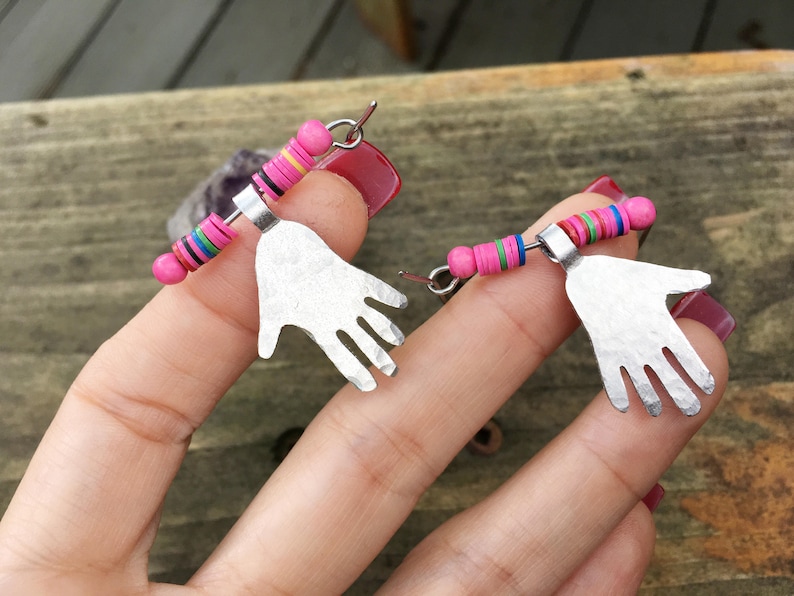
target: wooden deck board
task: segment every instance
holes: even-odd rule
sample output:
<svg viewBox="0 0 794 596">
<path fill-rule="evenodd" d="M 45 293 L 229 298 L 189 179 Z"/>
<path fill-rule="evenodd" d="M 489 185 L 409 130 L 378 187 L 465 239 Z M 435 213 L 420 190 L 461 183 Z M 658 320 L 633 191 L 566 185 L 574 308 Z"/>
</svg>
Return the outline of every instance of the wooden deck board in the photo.
<svg viewBox="0 0 794 596">
<path fill-rule="evenodd" d="M 112 8 L 117 0 L 82 0 L 78 2 L 65 2 L 61 0 L 22 0 L 13 5 L 0 23 L 0 101 L 11 101 L 37 98 L 45 94 L 56 82 L 72 58 L 85 43 L 89 35 Z"/>
<path fill-rule="evenodd" d="M 744 0 L 720 0 L 716 5 L 709 29 L 706 35 L 703 49 L 707 51 L 720 50 L 778 48 L 794 48 L 794 3 L 790 0 L 765 0 L 761 2 L 748 2 Z"/>
<path fill-rule="evenodd" d="M 535 0 L 523 2 L 495 3 L 489 0 L 473 0 L 468 6 L 438 65 L 439 69 L 450 69 L 526 63 L 549 62 L 561 59 L 563 49 L 582 6 L 584 0 L 566 0 L 551 2 L 544 0 Z"/>
<path fill-rule="evenodd" d="M 236 0 L 229 8 L 185 72 L 178 77 L 177 87 L 200 87 L 288 80 L 293 78 L 330 13 L 336 9 L 339 0 L 292 0 L 288 2 L 263 2 L 259 0 Z"/>
<path fill-rule="evenodd" d="M 794 119 L 793 54 L 771 52 L 633 59 L 358 79 L 299 83 L 0 105 L 0 207 L 6 226 L 0 245 L 8 266 L 0 270 L 0 420 L 0 510 L 4 507 L 62 395 L 85 359 L 159 288 L 149 272 L 151 259 L 168 247 L 163 224 L 183 194 L 238 147 L 274 146 L 288 138 L 303 119 L 355 115 L 363 98 L 377 97 L 382 104 L 367 132 L 399 168 L 405 182 L 400 196 L 373 220 L 357 264 L 406 291 L 410 306 L 394 318 L 407 333 L 431 316 L 440 304 L 420 286 L 399 281 L 394 273 L 402 268 L 423 272 L 440 263 L 449 247 L 504 236 L 605 171 L 631 193 L 646 193 L 656 201 L 660 216 L 640 258 L 676 267 L 699 267 L 713 274 L 712 291 L 738 318 L 741 326 L 727 344 L 733 373 L 730 390 L 717 412 L 662 480 L 669 494 L 655 515 L 660 532 L 657 553 L 644 584 L 646 594 L 758 593 L 789 594 L 793 591 L 794 529 L 782 520 L 781 494 L 794 489 L 790 472 L 794 342 L 790 189 L 794 180 L 791 141 Z M 166 501 L 161 532 L 152 552 L 152 577 L 169 582 L 187 578 L 209 552 L 276 466 L 270 450 L 285 429 L 306 425 L 343 381 L 317 348 L 298 332 L 286 335 L 272 361 L 257 361 L 230 391 L 194 437 L 184 465 Z M 568 423 L 594 395 L 599 385 L 595 362 L 585 338 L 579 333 L 553 356 L 499 412 L 506 444 L 489 460 L 462 452 L 420 501 L 415 512 L 349 593 L 371 593 L 424 534 L 501 483 Z M 712 512 L 738 511 L 731 519 L 715 519 Z M 263 106 L 279 118 L 262 118 Z"/>
<path fill-rule="evenodd" d="M 4 19 L 7 9 L 8 11 L 16 0 L 0 0 L 0 20 Z"/>
<path fill-rule="evenodd" d="M 183 64 L 224 0 L 192 0 L 188 3 L 157 0 L 122 0 L 96 37 L 64 78 L 53 95 L 59 97 L 155 90 L 164 89 Z"/>
<path fill-rule="evenodd" d="M 656 0 L 652 2 L 638 2 L 634 0 L 593 0 L 592 7 L 572 49 L 571 59 L 576 60 L 673 53 L 686 53 L 691 51 L 706 4 L 706 0 Z"/>
<path fill-rule="evenodd" d="M 74 4 L 61 0 L 0 0 L 0 101 L 181 88 L 244 84 L 299 79 L 342 78 L 549 61 L 688 52 L 692 49 L 722 50 L 752 47 L 794 48 L 794 4 L 787 0 L 717 0 L 711 4 L 705 0 L 561 0 L 557 2 L 512 0 L 495 4 L 484 0 L 415 0 L 411 3 L 418 58 L 412 63 L 403 62 L 366 29 L 350 2 L 331 0 L 283 2 L 276 0 L 199 0 L 190 3 L 158 2 L 151 0 L 87 0 Z M 703 14 L 707 5 L 714 13 Z"/>
<path fill-rule="evenodd" d="M 458 0 L 415 0 L 411 5 L 413 14 L 417 49 L 416 59 L 412 62 L 407 62 L 397 56 L 384 44 L 372 36 L 365 25 L 360 21 L 352 3 L 345 3 L 313 56 L 298 76 L 302 79 L 342 78 L 372 75 L 409 73 L 426 70 L 433 58 Z"/>
</svg>

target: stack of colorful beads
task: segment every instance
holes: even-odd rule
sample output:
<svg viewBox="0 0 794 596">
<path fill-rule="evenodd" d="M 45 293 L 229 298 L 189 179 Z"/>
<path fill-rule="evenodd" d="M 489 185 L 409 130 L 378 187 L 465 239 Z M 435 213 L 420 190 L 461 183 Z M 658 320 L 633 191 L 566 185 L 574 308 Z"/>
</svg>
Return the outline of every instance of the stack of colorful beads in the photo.
<svg viewBox="0 0 794 596">
<path fill-rule="evenodd" d="M 555 224 L 565 232 L 578 248 L 599 240 L 612 238 L 627 234 L 632 230 L 643 230 L 651 226 L 655 220 L 656 212 L 653 203 L 645 197 L 634 197 L 622 203 L 618 203 L 572 216 Z M 526 247 L 520 234 L 471 247 L 459 246 L 451 250 L 447 260 L 450 274 L 457 278 L 465 279 L 477 273 L 481 275 L 489 275 L 524 265 Z"/>
<path fill-rule="evenodd" d="M 253 174 L 252 179 L 261 192 L 276 201 L 290 188 L 304 177 L 314 167 L 314 157 L 321 155 L 328 151 L 333 141 L 330 131 L 319 120 L 313 120 L 305 123 L 301 126 L 295 138 L 291 138 L 285 147 L 272 159 L 263 165 L 257 173 Z"/>
<path fill-rule="evenodd" d="M 213 258 L 239 234 L 229 226 L 217 214 L 212 213 L 195 227 L 191 233 L 181 238 L 172 244 L 172 252 L 161 255 L 154 262 L 152 268 L 154 275 L 161 283 L 170 284 L 178 283 L 185 279 L 189 271 L 194 271 Z"/>
<path fill-rule="evenodd" d="M 655 219 L 656 213 L 653 203 L 645 197 L 634 197 L 622 203 L 616 203 L 603 208 L 596 209 L 572 216 L 555 224 L 566 233 L 574 244 L 578 247 L 593 243 L 599 240 L 612 238 L 627 234 L 632 230 L 641 230 L 646 229 L 652 225 Z"/>
<path fill-rule="evenodd" d="M 260 194 L 276 201 L 288 190 L 305 176 L 314 167 L 314 157 L 325 154 L 334 142 L 331 133 L 319 120 L 312 120 L 304 123 L 300 128 L 295 138 L 291 138 L 285 147 L 272 159 L 263 165 L 258 172 L 252 175 L 252 179 Z M 184 280 L 189 272 L 195 270 L 215 256 L 239 234 L 224 222 L 218 215 L 213 213 L 203 221 L 189 234 L 183 237 L 172 245 L 172 252 L 161 255 L 154 262 L 152 268 L 154 275 L 161 283 L 169 285 L 179 283 Z"/>
<path fill-rule="evenodd" d="M 487 243 L 477 245 L 472 248 L 463 246 L 456 247 L 449 252 L 447 260 L 450 274 L 457 278 L 465 279 L 477 273 L 481 275 L 489 275 L 524 265 L 526 256 L 524 242 L 520 233 Z"/>
<path fill-rule="evenodd" d="M 522 236 L 516 234 L 484 244 L 477 245 L 473 247 L 474 256 L 477 268 L 481 275 L 488 275 L 516 267 L 525 264 L 525 248 Z"/>
</svg>

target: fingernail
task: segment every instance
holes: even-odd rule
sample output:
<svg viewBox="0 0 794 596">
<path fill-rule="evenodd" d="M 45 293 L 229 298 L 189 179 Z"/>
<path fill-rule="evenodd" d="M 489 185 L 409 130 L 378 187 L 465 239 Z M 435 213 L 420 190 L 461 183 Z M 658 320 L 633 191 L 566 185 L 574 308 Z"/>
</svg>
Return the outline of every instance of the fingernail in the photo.
<svg viewBox="0 0 794 596">
<path fill-rule="evenodd" d="M 364 141 L 356 148 L 351 150 L 338 149 L 332 152 L 317 163 L 314 169 L 321 169 L 330 171 L 347 179 L 360 191 L 368 209 L 368 215 L 370 219 L 376 214 L 397 195 L 401 187 L 401 179 L 395 168 L 382 152 L 368 142 Z"/>
<path fill-rule="evenodd" d="M 642 500 L 642 501 L 648 508 L 651 513 L 653 513 L 657 509 L 665 494 L 664 489 L 658 482 Z"/>
<path fill-rule="evenodd" d="M 716 300 L 703 290 L 699 290 L 685 294 L 671 309 L 671 315 L 675 318 L 686 318 L 695 320 L 703 324 L 713 331 L 723 343 L 732 334 L 736 327 L 736 322 L 733 316 Z"/>
<path fill-rule="evenodd" d="M 612 178 L 606 175 L 602 175 L 584 188 L 582 192 L 590 192 L 600 194 L 609 198 L 616 202 L 620 202 L 629 198 L 627 194 L 616 184 Z"/>
</svg>

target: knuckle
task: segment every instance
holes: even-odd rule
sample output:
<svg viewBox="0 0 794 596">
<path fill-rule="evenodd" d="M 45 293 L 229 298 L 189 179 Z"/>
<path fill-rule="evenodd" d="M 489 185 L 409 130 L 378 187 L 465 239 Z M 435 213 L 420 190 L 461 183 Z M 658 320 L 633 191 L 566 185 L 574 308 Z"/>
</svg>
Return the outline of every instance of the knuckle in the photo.
<svg viewBox="0 0 794 596">
<path fill-rule="evenodd" d="M 348 460 L 353 468 L 353 475 L 368 485 L 369 493 L 376 493 L 414 503 L 440 473 L 432 463 L 432 459 L 421 442 L 409 431 L 403 432 L 396 426 L 392 427 L 365 417 L 359 412 L 355 414 L 341 408 L 329 412 L 331 426 L 347 448 L 351 456 Z"/>
<path fill-rule="evenodd" d="M 81 390 L 80 385 L 75 385 L 67 396 L 80 401 L 96 409 L 123 427 L 133 436 L 143 441 L 167 445 L 186 444 L 198 426 L 198 422 L 193 421 L 185 414 L 155 399 L 140 395 L 133 395 L 113 390 L 101 392 Z"/>
</svg>

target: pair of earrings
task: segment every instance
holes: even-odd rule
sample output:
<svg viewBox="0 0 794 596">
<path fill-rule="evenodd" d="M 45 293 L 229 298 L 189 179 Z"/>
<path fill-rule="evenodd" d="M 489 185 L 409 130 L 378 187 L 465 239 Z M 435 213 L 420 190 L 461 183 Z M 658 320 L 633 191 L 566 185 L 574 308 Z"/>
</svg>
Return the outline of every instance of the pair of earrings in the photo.
<svg viewBox="0 0 794 596">
<path fill-rule="evenodd" d="M 377 385 L 374 376 L 342 342 L 337 334 L 341 331 L 353 340 L 364 355 L 384 374 L 394 376 L 398 367 L 389 355 L 359 323 L 360 318 L 383 340 L 392 345 L 402 345 L 405 336 L 384 314 L 365 303 L 366 297 L 395 308 L 405 308 L 408 300 L 402 293 L 379 279 L 351 265 L 334 253 L 314 231 L 299 223 L 278 218 L 267 206 L 265 197 L 276 201 L 313 168 L 316 159 L 334 148 L 344 151 L 355 150 L 363 141 L 363 126 L 378 105 L 373 100 L 359 119 L 340 119 L 325 125 L 316 120 L 306 122 L 280 151 L 251 176 L 252 182 L 231 199 L 238 209 L 224 220 L 213 213 L 197 225 L 193 231 L 173 243 L 171 252 L 158 257 L 153 264 L 153 274 L 164 284 L 178 283 L 215 256 L 238 235 L 230 225 L 239 215 L 245 215 L 262 233 L 256 248 L 255 270 L 259 294 L 260 324 L 258 338 L 258 353 L 263 358 L 271 358 L 282 328 L 287 325 L 297 326 L 314 340 L 343 375 L 361 391 L 372 391 Z M 350 127 L 342 142 L 333 140 L 332 130 L 342 126 Z"/>
<path fill-rule="evenodd" d="M 392 377 L 398 369 L 391 357 L 358 322 L 362 318 L 381 339 L 395 346 L 405 341 L 402 332 L 384 315 L 364 302 L 366 297 L 396 308 L 404 308 L 408 301 L 401 292 L 377 278 L 350 265 L 334 253 L 317 234 L 302 224 L 277 218 L 265 203 L 265 197 L 276 201 L 314 167 L 314 159 L 334 148 L 345 151 L 355 149 L 363 140 L 363 126 L 377 105 L 373 100 L 359 119 L 340 119 L 325 125 L 315 120 L 304 123 L 284 148 L 252 175 L 252 182 L 232 199 L 238 210 L 224 220 L 213 213 L 172 245 L 172 251 L 157 258 L 152 266 L 156 278 L 166 284 L 176 283 L 213 258 L 238 235 L 230 224 L 242 213 L 263 232 L 256 249 L 255 271 L 259 290 L 260 322 L 258 349 L 260 357 L 271 357 L 283 326 L 296 325 L 314 340 L 348 380 L 364 392 L 374 389 L 377 384 L 372 374 L 339 339 L 339 330 L 347 334 L 370 361 L 383 373 Z M 711 277 L 699 271 L 682 270 L 605 256 L 584 256 L 577 250 L 584 245 L 649 228 L 655 218 L 655 208 L 649 199 L 637 197 L 570 217 L 546 228 L 529 245 L 517 234 L 473 247 L 458 247 L 449 252 L 447 264 L 432 271 L 429 277 L 400 272 L 404 278 L 423 282 L 435 295 L 449 296 L 466 277 L 499 273 L 525 265 L 527 251 L 537 248 L 566 271 L 566 293 L 591 339 L 608 398 L 620 412 L 629 409 L 628 393 L 622 370 L 626 373 L 649 414 L 660 414 L 661 404 L 646 371 L 650 367 L 683 413 L 692 416 L 700 410 L 700 402 L 671 363 L 674 357 L 686 373 L 707 395 L 715 389 L 712 375 L 673 320 L 665 305 L 666 296 L 706 288 Z M 344 142 L 335 141 L 331 132 L 341 126 L 349 126 Z M 438 282 L 443 276 L 452 278 L 445 286 Z"/>
</svg>

